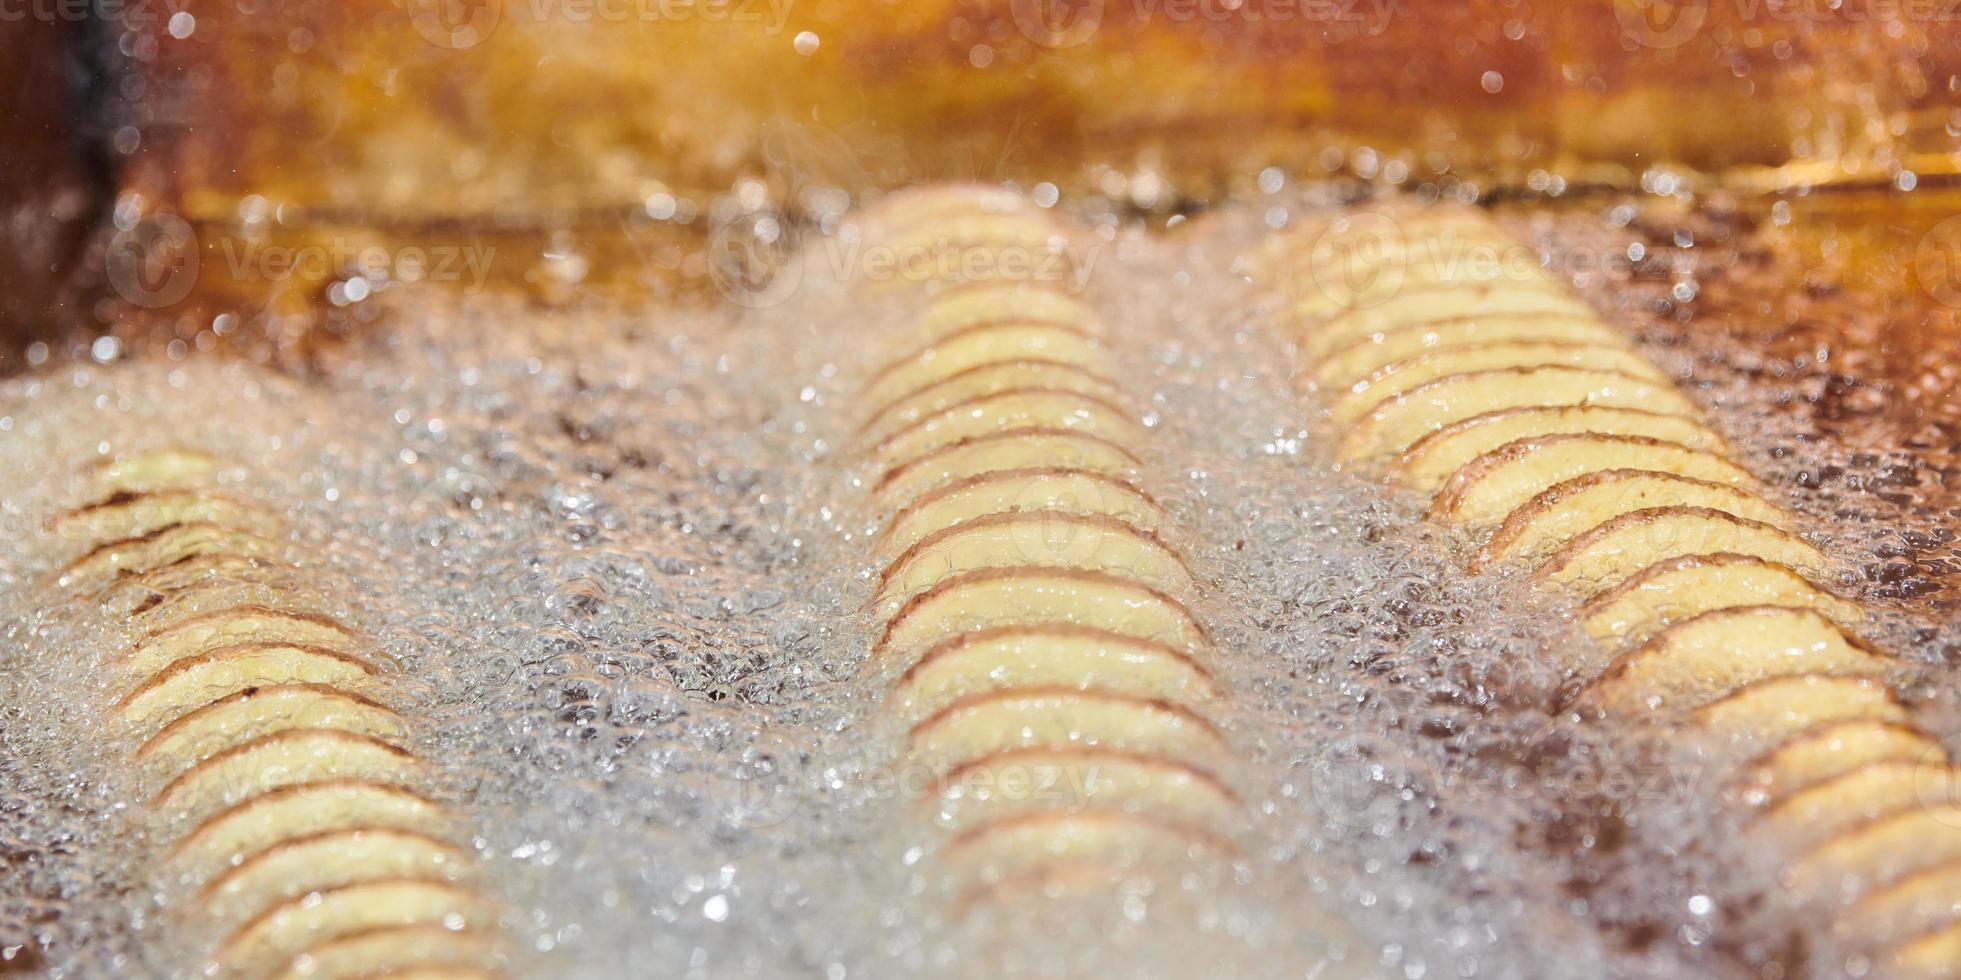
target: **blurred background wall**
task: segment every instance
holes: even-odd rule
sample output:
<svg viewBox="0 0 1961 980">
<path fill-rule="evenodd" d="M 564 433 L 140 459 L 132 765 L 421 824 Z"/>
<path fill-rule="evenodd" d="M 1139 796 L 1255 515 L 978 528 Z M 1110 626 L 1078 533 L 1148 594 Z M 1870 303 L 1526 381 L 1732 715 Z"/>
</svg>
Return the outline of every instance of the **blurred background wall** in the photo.
<svg viewBox="0 0 1961 980">
<path fill-rule="evenodd" d="M 197 338 L 220 308 L 299 319 L 268 331 L 277 337 L 318 326 L 309 311 L 368 244 L 502 235 L 555 237 L 628 234 L 627 263 L 703 235 L 719 200 L 808 219 L 868 190 L 948 177 L 1052 185 L 1058 198 L 1096 195 L 1145 214 L 1192 210 L 1229 195 L 1253 193 L 1262 174 L 1335 176 L 1477 196 L 1724 182 L 1752 192 L 1931 185 L 1961 170 L 1961 0 L 1609 0 L 1433 3 L 1410 0 L 102 0 L 14 0 L 0 16 L 0 93 L 16 122 L 1 129 L 0 327 L 12 340 L 147 321 L 182 341 Z M 329 257 L 305 274 L 266 277 L 257 251 L 271 241 Z"/>
<path fill-rule="evenodd" d="M 0 126 L 0 334 L 11 342 L 0 344 L 0 373 L 18 368 L 28 339 L 52 334 L 59 325 L 77 322 L 89 314 L 78 305 L 86 302 L 95 278 L 86 271 L 91 232 L 112 191 L 85 104 L 88 94 L 82 37 L 86 22 L 79 18 L 0 17 L 0 103 L 7 106 L 8 125 Z"/>
</svg>

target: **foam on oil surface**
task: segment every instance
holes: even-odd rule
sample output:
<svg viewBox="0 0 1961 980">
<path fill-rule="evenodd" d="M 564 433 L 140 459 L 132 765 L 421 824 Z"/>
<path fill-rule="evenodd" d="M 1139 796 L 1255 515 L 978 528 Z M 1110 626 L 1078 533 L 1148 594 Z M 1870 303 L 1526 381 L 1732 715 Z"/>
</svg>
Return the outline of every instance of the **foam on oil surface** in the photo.
<svg viewBox="0 0 1961 980">
<path fill-rule="evenodd" d="M 265 500 L 296 530 L 286 545 L 332 610 L 405 664 L 391 688 L 476 836 L 524 975 L 847 976 L 1081 974 L 1304 976 L 1335 943 L 1343 972 L 1392 976 L 1722 975 L 1741 971 L 1733 957 L 1803 927 L 1743 904 L 1770 891 L 1757 855 L 1712 803 L 1722 748 L 1626 738 L 1551 715 L 1554 692 L 1602 659 L 1562 614 L 1503 577 L 1457 572 L 1458 540 L 1422 524 L 1413 502 L 1329 468 L 1286 376 L 1289 355 L 1237 261 L 1274 219 L 1267 210 L 1225 212 L 1161 238 L 1107 226 L 1087 294 L 1123 339 L 1124 387 L 1151 394 L 1147 481 L 1193 536 L 1193 564 L 1219 584 L 1210 608 L 1236 713 L 1223 721 L 1251 759 L 1237 780 L 1255 817 L 1246 854 L 1228 875 L 1030 920 L 941 921 L 921 895 L 874 685 L 858 673 L 870 643 L 863 538 L 872 529 L 838 451 L 851 370 L 905 310 L 808 273 L 786 301 L 741 315 L 601 309 L 551 314 L 493 298 L 411 297 L 387 338 L 343 352 L 304 384 L 244 368 L 132 363 L 11 381 L 0 404 L 0 500 L 20 546 L 0 556 L 7 669 L 0 674 L 8 797 L 0 806 L 9 887 L 0 888 L 0 942 L 34 935 L 55 975 L 163 974 L 180 962 L 139 872 L 141 822 L 98 717 L 112 694 L 94 668 L 110 651 L 107 619 L 83 608 L 44 608 L 42 582 L 61 549 L 29 529 L 76 492 L 73 471 L 100 456 L 168 443 L 202 447 L 240 461 L 240 492 Z M 1735 444 L 1803 513 L 1834 518 L 1825 536 L 1856 574 L 1890 529 L 1837 518 L 1858 506 L 1795 478 L 1851 452 L 1781 429 L 1761 387 L 1721 380 L 1704 394 Z M 1911 657 L 1956 636 L 1885 609 L 1873 639 Z M 1588 295 L 1612 310 L 1628 288 L 1595 284 Z M 1625 236 L 1597 220 L 1550 234 Z"/>
</svg>

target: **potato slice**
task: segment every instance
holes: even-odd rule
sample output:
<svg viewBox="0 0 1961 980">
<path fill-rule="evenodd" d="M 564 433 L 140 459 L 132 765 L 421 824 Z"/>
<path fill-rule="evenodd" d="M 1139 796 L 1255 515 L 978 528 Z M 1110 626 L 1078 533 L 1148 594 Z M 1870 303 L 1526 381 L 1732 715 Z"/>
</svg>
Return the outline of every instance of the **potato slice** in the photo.
<svg viewBox="0 0 1961 980">
<path fill-rule="evenodd" d="M 253 854 L 205 884 L 198 894 L 203 913 L 221 922 L 239 924 L 267 908 L 307 894 L 367 881 L 406 878 L 440 881 L 461 881 L 474 870 L 472 855 L 446 841 L 413 831 L 383 828 L 358 828 L 335 830 L 288 840 Z"/>
<path fill-rule="evenodd" d="M 312 946 L 382 926 L 409 925 L 440 925 L 455 928 L 488 925 L 494 916 L 489 908 L 471 892 L 448 882 L 406 878 L 362 882 L 310 893 L 274 906 L 240 928 L 219 947 L 213 958 L 219 968 L 241 974 L 262 975 L 287 963 Z"/>
<path fill-rule="evenodd" d="M 1046 247 L 1058 234 L 1055 225 L 1043 216 L 991 212 L 968 209 L 886 227 L 877 240 L 847 244 L 844 249 L 825 251 L 826 270 L 849 280 L 862 293 L 895 293 L 912 286 L 913 296 L 937 298 L 946 293 L 971 290 L 981 285 L 996 285 L 993 277 L 964 276 L 960 259 L 968 252 L 992 252 L 1012 248 L 1030 250 Z M 860 249 L 865 261 L 854 262 L 853 248 Z"/>
<path fill-rule="evenodd" d="M 1361 338 L 1405 326 L 1474 318 L 1495 318 L 1548 313 L 1573 318 L 1598 318 L 1598 314 L 1581 299 L 1561 292 L 1512 288 L 1507 283 L 1494 286 L 1424 290 L 1402 293 L 1373 306 L 1345 312 L 1303 330 L 1302 351 L 1309 362 L 1318 362 L 1334 351 Z"/>
<path fill-rule="evenodd" d="M 915 336 L 938 337 L 980 323 L 1015 318 L 1077 325 L 1100 335 L 1101 327 L 1095 310 L 1079 298 L 1038 283 L 994 281 L 976 281 L 958 285 L 932 298 L 910 326 Z"/>
<path fill-rule="evenodd" d="M 156 794 L 151 805 L 170 810 L 200 812 L 231 805 L 280 787 L 337 778 L 377 782 L 411 783 L 422 774 L 422 766 L 410 753 L 377 738 L 333 729 L 291 729 L 265 735 L 213 755 L 177 777 Z"/>
<path fill-rule="evenodd" d="M 1670 623 L 1723 607 L 1764 604 L 1817 609 L 1844 627 L 1864 621 L 1865 610 L 1809 580 L 1788 566 L 1753 555 L 1722 552 L 1679 556 L 1659 561 L 1587 601 L 1579 611 L 1583 627 L 1596 642 L 1617 648 L 1637 643 Z"/>
<path fill-rule="evenodd" d="M 149 675 L 180 659 L 248 641 L 290 643 L 354 652 L 362 644 L 351 630 L 328 617 L 259 606 L 239 606 L 196 614 L 139 638 L 124 662 L 131 671 Z"/>
<path fill-rule="evenodd" d="M 1055 389 L 1014 388 L 953 405 L 892 434 L 874 448 L 873 454 L 882 470 L 896 467 L 962 440 L 1007 432 L 1034 430 L 1082 431 L 1121 444 L 1136 444 L 1144 440 L 1144 429 L 1122 406 L 1087 395 Z"/>
<path fill-rule="evenodd" d="M 1021 568 L 969 572 L 945 581 L 912 599 L 889 621 L 872 654 L 911 665 L 931 646 L 966 632 L 986 628 L 1054 624 L 1082 626 L 1160 642 L 1203 661 L 1213 648 L 1209 637 L 1190 611 L 1173 597 L 1121 576 L 1074 569 Z"/>
<path fill-rule="evenodd" d="M 1949 947 L 1953 952 L 1936 953 L 1940 935 L 1961 930 L 1961 863 L 1947 863 L 1925 868 L 1865 892 L 1838 924 L 1840 933 L 1879 948 L 1900 947 L 1900 961 L 1924 960 L 1920 969 L 1933 968 L 1932 975 L 1952 976 L 1955 965 L 1961 961 L 1961 946 Z M 1921 943 L 1929 943 L 1914 953 L 1906 952 Z"/>
<path fill-rule="evenodd" d="M 1614 372 L 1660 384 L 1669 384 L 1667 377 L 1637 353 L 1615 347 L 1569 342 L 1521 341 L 1505 343 L 1481 344 L 1430 351 L 1375 367 L 1370 374 L 1331 391 L 1327 411 L 1334 423 L 1344 425 L 1359 421 L 1376 405 L 1446 376 L 1492 370 L 1552 366 Z"/>
<path fill-rule="evenodd" d="M 977 826 L 951 839 L 942 853 L 951 886 L 956 895 L 956 913 L 988 898 L 991 889 L 1052 868 L 1096 868 L 1112 870 L 1177 867 L 1197 857 L 1229 857 L 1237 850 L 1231 841 L 1207 828 L 1178 824 L 1141 814 L 1098 808 L 1078 811 L 1032 812 Z"/>
<path fill-rule="evenodd" d="M 133 619 L 150 613 L 195 591 L 245 585 L 267 585 L 285 583 L 295 575 L 293 567 L 277 560 L 208 552 L 142 572 L 120 575 L 87 596 L 106 613 Z"/>
<path fill-rule="evenodd" d="M 126 620 L 127 633 L 135 644 L 185 621 L 228 609 L 257 608 L 288 616 L 323 618 L 335 622 L 339 606 L 294 574 L 292 569 L 246 570 L 244 575 L 235 579 L 214 575 L 207 581 L 198 581 L 180 589 L 152 595 L 128 608 L 103 611 Z"/>
<path fill-rule="evenodd" d="M 313 946 L 295 958 L 277 980 L 360 980 L 377 977 L 405 980 L 417 969 L 439 968 L 444 977 L 469 977 L 495 974 L 497 963 L 492 940 L 483 932 L 467 929 L 457 930 L 438 924 L 423 923 L 404 925 L 382 926 L 351 933 Z"/>
<path fill-rule="evenodd" d="M 964 253 L 980 250 L 1019 250 L 1030 253 L 1049 248 L 1059 249 L 1068 241 L 1056 224 L 1041 214 L 961 212 L 909 225 L 884 241 L 894 258 L 891 279 L 866 279 L 872 286 L 973 282 L 982 280 L 962 279 Z"/>
<path fill-rule="evenodd" d="M 1626 513 L 1660 507 L 1688 506 L 1721 511 L 1753 521 L 1788 529 L 1788 515 L 1756 495 L 1732 486 L 1658 471 L 1624 468 L 1591 472 L 1551 486 L 1508 514 L 1470 565 L 1474 572 L 1499 561 L 1529 561 L 1545 558 L 1584 533 Z"/>
<path fill-rule="evenodd" d="M 1945 756 L 1938 740 L 1907 723 L 1855 719 L 1829 723 L 1809 730 L 1771 750 L 1752 763 L 1744 779 L 1745 791 L 1753 801 L 1773 804 L 1863 768 L 1880 762 L 1945 764 Z"/>
<path fill-rule="evenodd" d="M 1705 507 L 1667 506 L 1631 511 L 1612 518 L 1571 540 L 1545 561 L 1535 573 L 1535 578 L 1546 586 L 1588 597 L 1612 588 L 1655 562 L 1692 554 L 1730 553 L 1751 555 L 1789 566 L 1805 575 L 1818 575 L 1830 564 L 1824 554 L 1802 538 L 1770 524 L 1746 520 L 1725 511 Z"/>
<path fill-rule="evenodd" d="M 165 860 L 170 869 L 201 881 L 281 842 L 337 830 L 364 829 L 397 829 L 447 837 L 454 828 L 452 818 L 443 807 L 412 790 L 395 784 L 351 779 L 337 779 L 291 785 L 253 797 L 210 817 L 179 840 Z"/>
<path fill-rule="evenodd" d="M 1892 660 L 1842 633 L 1830 620 L 1813 610 L 1768 606 L 1751 606 L 1712 611 L 1668 627 L 1642 646 L 1618 658 L 1576 697 L 1576 706 L 1582 710 L 1629 717 L 1646 717 L 1700 708 L 1745 685 L 1772 677 L 1808 674 L 1871 676 L 1882 674 Z"/>
<path fill-rule="evenodd" d="M 905 356 L 897 358 L 868 378 L 859 399 L 863 405 L 882 405 L 902 395 L 977 366 L 1008 360 L 1035 358 L 1073 364 L 1094 370 L 1101 367 L 1106 356 L 1097 339 L 1083 328 L 1067 324 L 1007 318 L 962 327 Z"/>
<path fill-rule="evenodd" d="M 1427 270 L 1434 277 L 1497 278 L 1502 272 L 1537 272 L 1536 262 L 1526 271 L 1488 260 L 1498 258 L 1493 250 L 1521 248 L 1482 215 L 1454 211 L 1448 218 L 1439 208 L 1366 210 L 1345 209 L 1318 223 L 1297 225 L 1292 233 L 1269 240 L 1267 265 L 1279 264 L 1295 276 L 1317 272 L 1333 287 L 1385 270 L 1395 274 L 1398 282 Z"/>
<path fill-rule="evenodd" d="M 1142 465 L 1136 456 L 1119 444 L 1088 433 L 1056 429 L 1033 429 L 975 437 L 946 446 L 885 472 L 874 484 L 874 491 L 882 502 L 912 502 L 927 492 L 952 483 L 991 473 L 1045 466 L 1084 470 L 1116 477 L 1127 477 Z"/>
<path fill-rule="evenodd" d="M 1023 813 L 975 826 L 949 839 L 942 855 L 956 871 L 982 879 L 998 878 L 1011 869 L 1092 859 L 1105 866 L 1124 867 L 1172 865 L 1190 856 L 1194 848 L 1230 856 L 1236 849 L 1232 842 L 1206 828 L 1175 823 L 1147 815 L 1102 808 L 1067 811 L 1039 811 Z"/>
<path fill-rule="evenodd" d="M 141 493 L 208 485 L 216 479 L 219 468 L 216 458 L 207 452 L 186 448 L 168 448 L 137 453 L 99 464 L 90 472 L 89 481 L 96 496 L 108 496 L 119 493 Z"/>
<path fill-rule="evenodd" d="M 377 671 L 366 659 L 331 649 L 280 643 L 245 643 L 183 658 L 149 677 L 123 697 L 112 709 L 129 724 L 141 726 L 154 720 L 168 719 L 210 702 L 247 689 L 290 683 L 305 683 L 339 687 L 354 685 Z"/>
<path fill-rule="evenodd" d="M 1421 493 L 1433 493 L 1463 466 L 1516 440 L 1564 435 L 1595 435 L 1643 437 L 1718 453 L 1725 449 L 1722 439 L 1695 418 L 1633 409 L 1590 406 L 1511 408 L 1466 419 L 1432 432 L 1403 452 L 1389 472 L 1390 481 Z"/>
<path fill-rule="evenodd" d="M 454 965 L 422 965 L 387 971 L 385 980 L 501 980 L 506 975 L 498 971 L 474 966 Z"/>
<path fill-rule="evenodd" d="M 1351 311 L 1372 308 L 1400 295 L 1471 289 L 1512 292 L 1539 292 L 1563 296 L 1571 295 L 1568 285 L 1547 275 L 1540 266 L 1521 269 L 1492 265 L 1479 266 L 1461 260 L 1463 256 L 1436 253 L 1452 249 L 1450 244 L 1425 239 L 1402 249 L 1388 249 L 1377 253 L 1375 262 L 1338 259 L 1312 264 L 1302 276 L 1309 284 L 1297 290 L 1292 313 L 1310 321 L 1333 317 Z M 1492 243 L 1486 249 L 1509 249 L 1513 245 Z"/>
<path fill-rule="evenodd" d="M 1907 976 L 1934 978 L 1952 978 L 1961 967 L 1961 924 L 1951 924 L 1928 932 L 1902 944 L 1897 950 L 1893 959 L 1894 965 Z M 1951 889 L 1953 882 L 1947 884 Z"/>
<path fill-rule="evenodd" d="M 912 725 L 965 697 L 990 691 L 1024 687 L 1098 689 L 1121 695 L 1155 699 L 1190 708 L 1216 699 L 1220 689 L 1205 667 L 1184 650 L 1136 637 L 1082 626 L 1040 624 L 976 630 L 960 634 L 933 646 L 899 679 L 887 703 L 889 710 Z"/>
<path fill-rule="evenodd" d="M 216 700 L 176 718 L 144 742 L 136 752 L 137 758 L 175 757 L 188 762 L 201 761 L 221 751 L 262 736 L 294 729 L 329 728 L 370 736 L 402 748 L 408 736 L 406 721 L 396 712 L 362 695 L 322 685 L 301 683 L 249 688 Z"/>
<path fill-rule="evenodd" d="M 279 547 L 271 541 L 250 531 L 207 523 L 171 525 L 141 536 L 122 539 L 104 544 L 75 560 L 63 569 L 56 582 L 58 587 L 84 593 L 102 588 L 121 576 L 143 573 L 168 566 L 189 558 L 210 555 L 227 555 L 245 558 L 273 558 Z"/>
<path fill-rule="evenodd" d="M 1589 434 L 1565 434 L 1518 439 L 1482 455 L 1459 469 L 1436 493 L 1429 512 L 1431 519 L 1447 523 L 1476 526 L 1497 522 L 1551 487 L 1589 473 L 1612 469 L 1632 468 L 1673 474 L 1753 490 L 1758 483 L 1750 473 L 1715 453 L 1641 436 Z"/>
<path fill-rule="evenodd" d="M 1268 264 L 1298 271 L 1332 262 L 1363 266 L 1414 252 L 1433 253 L 1457 259 L 1474 247 L 1520 247 L 1482 211 L 1467 206 L 1440 203 L 1417 205 L 1394 200 L 1344 208 L 1323 216 L 1320 220 L 1297 223 L 1288 234 L 1268 238 Z"/>
<path fill-rule="evenodd" d="M 1104 904 L 1112 894 L 1120 894 L 1124 887 L 1153 875 L 1142 868 L 1107 865 L 1092 859 L 1064 860 L 1017 865 L 1013 870 L 986 870 L 986 881 L 964 883 L 948 901 L 951 919 L 958 922 L 982 909 L 997 916 L 1035 917 L 1037 921 L 1050 921 L 1068 912 L 1057 913 L 1054 903 L 1084 901 Z M 949 879 L 941 888 L 954 891 L 954 880 Z"/>
<path fill-rule="evenodd" d="M 879 605 L 881 618 L 889 618 L 910 598 L 952 576 L 976 570 L 1033 566 L 1083 569 L 1121 574 L 1153 588 L 1175 595 L 1189 595 L 1198 582 L 1180 555 L 1157 537 L 1114 518 L 1047 511 L 1018 511 L 975 519 L 927 536 L 884 568 L 873 601 Z"/>
<path fill-rule="evenodd" d="M 1660 371 L 1634 353 L 1621 334 L 1592 317 L 1536 314 L 1510 317 L 1491 317 L 1414 324 L 1360 337 L 1309 366 L 1300 376 L 1310 390 L 1329 396 L 1348 396 L 1413 366 L 1447 363 L 1457 356 L 1477 356 L 1473 352 L 1535 347 L 1623 352 L 1640 363 L 1639 372 L 1662 378 Z M 1455 370 L 1475 370 L 1495 365 L 1470 365 Z M 1508 366 L 1538 362 L 1512 360 Z M 1447 368 L 1432 377 L 1453 372 Z"/>
<path fill-rule="evenodd" d="M 1111 381 L 1083 367 L 1065 362 L 1025 358 L 978 365 L 927 385 L 877 409 L 861 424 L 855 442 L 865 446 L 875 445 L 898 430 L 970 399 L 1018 388 L 1034 388 L 1073 392 L 1088 395 L 1119 406 L 1126 404 L 1124 392 Z"/>
<path fill-rule="evenodd" d="M 866 232 L 878 240 L 912 227 L 927 226 L 955 217 L 974 215 L 1023 215 L 1031 218 L 1040 216 L 1021 195 L 1005 187 L 968 182 L 913 186 L 892 192 L 879 200 L 871 208 L 849 216 L 863 222 Z"/>
<path fill-rule="evenodd" d="M 249 505 L 205 490 L 176 490 L 147 492 L 119 492 L 90 504 L 67 512 L 49 521 L 46 530 L 59 541 L 95 544 L 114 539 L 146 536 L 174 524 L 207 523 L 265 532 L 266 515 Z"/>
<path fill-rule="evenodd" d="M 1875 761 L 1801 790 L 1763 809 L 1759 818 L 1775 827 L 1780 837 L 1803 849 L 1899 810 L 1929 802 L 1953 799 L 1954 773 L 1942 754 L 1936 753 L 1937 762 L 1927 759 Z"/>
<path fill-rule="evenodd" d="M 1793 865 L 1789 875 L 1791 886 L 1800 893 L 1835 894 L 1884 886 L 1918 872 L 1961 861 L 1961 804 L 1923 798 L 1890 814 L 1866 822 L 1838 834 L 1814 847 Z"/>
<path fill-rule="evenodd" d="M 1344 460 L 1367 459 L 1402 453 L 1426 434 L 1459 421 L 1502 409 L 1537 406 L 1594 405 L 1640 409 L 1687 415 L 1695 413 L 1696 405 L 1670 384 L 1619 372 L 1553 365 L 1483 370 L 1446 375 L 1375 403 L 1343 436 L 1336 453 Z"/>
<path fill-rule="evenodd" d="M 1240 800 L 1223 782 L 1206 770 L 1161 756 L 1099 748 L 1054 748 L 1037 747 L 977 757 L 949 770 L 920 803 L 935 806 L 937 823 L 954 832 L 1018 814 L 1042 811 L 1074 811 L 1097 808 L 1150 814 L 1197 826 L 1226 827 L 1239 821 Z"/>
<path fill-rule="evenodd" d="M 1104 515 L 1156 534 L 1166 521 L 1160 505 L 1132 484 L 1103 473 L 1049 466 L 987 473 L 942 486 L 899 509 L 872 545 L 873 556 L 887 561 L 929 535 L 985 516 L 1027 510 L 1039 510 L 1081 515 Z"/>
<path fill-rule="evenodd" d="M 974 182 L 946 182 L 911 186 L 888 193 L 867 209 L 850 216 L 863 222 L 872 237 L 881 238 L 907 226 L 942 220 L 948 216 L 973 213 L 990 214 L 1036 214 L 1029 201 L 1016 191 L 999 185 Z"/>
<path fill-rule="evenodd" d="M 1884 683 L 1871 677 L 1807 673 L 1790 676 L 1770 677 L 1744 685 L 1693 712 L 1691 718 L 1697 724 L 1759 742 L 1774 742 L 1817 726 L 1853 720 L 1906 724 L 1911 719 L 1907 710 Z"/>
<path fill-rule="evenodd" d="M 997 753 L 1027 748 L 1102 748 L 1158 756 L 1198 764 L 1217 759 L 1226 747 L 1223 736 L 1210 721 L 1186 708 L 1165 701 L 1116 694 L 1100 690 L 1053 687 L 985 691 L 959 699 L 915 725 L 908 736 L 909 758 L 915 763 L 929 767 L 937 779 L 962 763 Z"/>
</svg>

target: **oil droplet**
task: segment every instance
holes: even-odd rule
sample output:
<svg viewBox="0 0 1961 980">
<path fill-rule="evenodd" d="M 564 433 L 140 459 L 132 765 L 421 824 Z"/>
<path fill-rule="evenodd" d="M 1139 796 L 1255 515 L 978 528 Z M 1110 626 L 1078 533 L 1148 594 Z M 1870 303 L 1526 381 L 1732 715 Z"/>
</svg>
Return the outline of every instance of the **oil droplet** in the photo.
<svg viewBox="0 0 1961 980">
<path fill-rule="evenodd" d="M 195 30 L 196 24 L 195 17 L 187 11 L 179 11 L 172 15 L 167 24 L 168 33 L 175 39 L 185 39 L 192 35 Z"/>
<path fill-rule="evenodd" d="M 1480 84 L 1485 92 L 1495 94 L 1503 90 L 1504 80 L 1502 74 L 1496 71 L 1486 71 L 1481 78 Z"/>
<path fill-rule="evenodd" d="M 814 32 L 804 31 L 797 34 L 793 40 L 793 47 L 800 54 L 808 56 L 814 53 L 820 45 L 820 39 Z"/>
</svg>

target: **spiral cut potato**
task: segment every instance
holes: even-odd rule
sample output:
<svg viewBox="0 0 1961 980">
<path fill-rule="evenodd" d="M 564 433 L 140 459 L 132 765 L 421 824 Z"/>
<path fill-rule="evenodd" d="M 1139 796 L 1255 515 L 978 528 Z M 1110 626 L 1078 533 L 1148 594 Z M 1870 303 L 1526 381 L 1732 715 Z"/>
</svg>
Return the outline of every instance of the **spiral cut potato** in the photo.
<svg viewBox="0 0 1961 980">
<path fill-rule="evenodd" d="M 409 720 L 386 704 L 386 678 L 393 665 L 349 627 L 319 612 L 282 556 L 277 521 L 261 508 L 221 491 L 217 461 L 201 452 L 170 450 L 130 456 L 99 467 L 90 477 L 94 499 L 51 520 L 48 529 L 78 555 L 57 573 L 55 587 L 71 599 L 96 604 L 121 622 L 127 642 L 106 664 L 123 692 L 110 709 L 136 765 L 153 780 L 146 817 L 163 835 L 155 877 L 182 934 L 211 937 L 201 974 L 228 978 L 487 977 L 501 975 L 500 956 L 490 934 L 497 913 L 473 887 L 474 854 L 457 842 L 454 814 L 424 794 L 424 765 L 409 749 Z"/>
<path fill-rule="evenodd" d="M 1820 583 L 1829 563 L 1792 516 L 1760 495 L 1755 477 L 1727 457 L 1722 439 L 1703 424 L 1694 405 L 1576 296 L 1549 280 L 1527 253 L 1473 211 L 1440 208 L 1350 215 L 1278 243 L 1270 255 L 1289 290 L 1285 319 L 1307 359 L 1299 378 L 1340 432 L 1339 460 L 1430 499 L 1430 519 L 1466 529 L 1478 544 L 1473 567 L 1524 566 L 1538 586 L 1575 599 L 1585 631 L 1614 657 L 1567 705 L 1582 715 L 1704 726 L 1740 740 L 1750 757 L 1736 781 L 1736 801 L 1792 854 L 1786 881 L 1803 896 L 1836 906 L 1841 943 L 1882 955 L 1890 976 L 1961 976 L 1961 824 L 1952 760 L 1936 740 L 1915 726 L 1882 679 L 1892 659 L 1853 636 L 1865 613 Z"/>
<path fill-rule="evenodd" d="M 895 678 L 886 707 L 905 732 L 904 765 L 924 773 L 932 819 L 946 833 L 938 850 L 956 915 L 986 903 L 1106 887 L 1175 864 L 1210 861 L 1234 852 L 1240 800 L 1219 773 L 1234 753 L 1209 715 L 1222 694 L 1213 672 L 1214 641 L 1192 609 L 1203 584 L 1184 559 L 1175 525 L 1139 481 L 1140 450 L 1149 441 L 1132 400 L 1110 374 L 1109 333 L 1088 305 L 1049 284 L 998 280 L 916 284 L 920 304 L 895 355 L 869 367 L 857 406 L 855 445 L 881 528 L 871 541 L 877 626 L 871 666 Z M 1043 213 L 1000 191 L 937 188 L 891 198 L 868 220 L 868 241 L 979 250 L 1023 247 L 1067 238 Z"/>
</svg>

